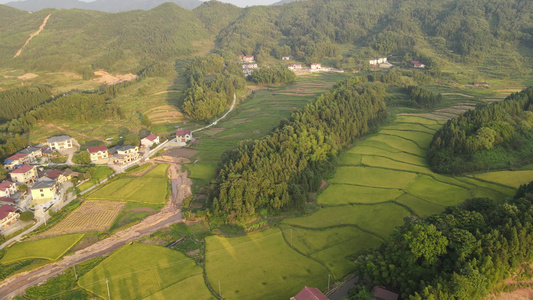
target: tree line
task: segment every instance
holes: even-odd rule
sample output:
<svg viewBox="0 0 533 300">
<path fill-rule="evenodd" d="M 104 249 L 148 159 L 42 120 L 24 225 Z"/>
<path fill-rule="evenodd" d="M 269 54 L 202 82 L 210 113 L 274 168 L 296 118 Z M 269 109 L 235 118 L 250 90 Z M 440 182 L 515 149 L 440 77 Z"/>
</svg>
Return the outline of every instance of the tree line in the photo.
<svg viewBox="0 0 533 300">
<path fill-rule="evenodd" d="M 435 133 L 428 152 L 428 160 L 431 167 L 434 171 L 442 173 L 457 173 L 508 167 L 514 167 L 533 161 L 533 139 L 533 88 L 528 88 L 520 92 L 512 94 L 503 101 L 486 105 L 480 105 L 474 110 L 468 111 L 456 118 L 450 120 L 439 130 Z"/>
<path fill-rule="evenodd" d="M 262 68 L 254 71 L 250 76 L 249 80 L 262 85 L 267 84 L 276 84 L 293 82 L 296 78 L 296 74 L 287 68 L 283 67 L 278 67 L 276 68 Z"/>
<path fill-rule="evenodd" d="M 221 56 L 217 54 L 211 54 L 204 57 L 196 57 L 186 66 L 184 75 L 187 80 L 188 87 L 183 94 L 182 103 L 181 107 L 183 112 L 193 119 L 198 120 L 208 120 L 219 115 L 224 112 L 225 108 L 232 103 L 236 89 L 243 89 L 245 85 L 244 73 L 238 68 L 234 62 L 227 61 Z"/>
<path fill-rule="evenodd" d="M 529 262 L 533 254 L 533 226 L 531 222 L 533 218 L 533 183 L 520 187 L 513 199 L 500 203 L 487 198 L 478 198 L 470 199 L 459 205 L 446 208 L 444 212 L 424 219 L 408 219 L 402 227 L 397 228 L 380 248 L 356 259 L 356 269 L 362 283 L 352 293 L 352 299 L 359 299 L 359 294 L 375 285 L 384 286 L 400 292 L 403 299 L 481 299 L 493 290 L 494 286 L 514 272 L 522 263 Z"/>
<path fill-rule="evenodd" d="M 2 108 L 0 111 L 0 123 L 8 121 L 17 117 L 21 114 L 46 101 L 50 99 L 52 95 L 50 88 L 45 86 L 24 86 L 0 92 L 0 107 Z"/>
<path fill-rule="evenodd" d="M 442 101 L 442 96 L 440 93 L 436 95 L 431 91 L 425 88 L 411 85 L 407 87 L 407 93 L 416 104 L 417 106 L 425 108 L 433 108 Z"/>
<path fill-rule="evenodd" d="M 213 185 L 210 200 L 210 218 L 212 222 L 243 222 L 265 212 L 277 212 L 295 209 L 303 209 L 309 198 L 309 193 L 317 191 L 320 187 L 322 178 L 334 170 L 339 151 L 367 132 L 372 125 L 376 124 L 385 117 L 385 87 L 381 84 L 367 84 L 367 77 L 356 76 L 336 84 L 332 90 L 320 96 L 302 110 L 291 114 L 288 120 L 284 120 L 269 136 L 256 140 L 245 140 L 235 149 L 224 154 L 222 160 L 220 170 Z"/>
</svg>

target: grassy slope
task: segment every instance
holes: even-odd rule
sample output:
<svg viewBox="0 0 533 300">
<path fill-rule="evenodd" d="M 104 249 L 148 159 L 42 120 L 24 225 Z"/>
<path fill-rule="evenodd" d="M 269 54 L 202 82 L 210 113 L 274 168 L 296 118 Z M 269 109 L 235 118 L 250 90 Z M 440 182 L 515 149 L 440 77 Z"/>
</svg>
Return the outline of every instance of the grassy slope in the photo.
<svg viewBox="0 0 533 300">
<path fill-rule="evenodd" d="M 69 235 L 65 235 L 33 241 L 17 243 L 6 250 L 8 251 L 0 261 L 0 263 L 4 264 L 16 261 L 39 258 L 51 260 L 57 260 L 79 241 L 84 235 L 82 234 L 73 234 Z"/>
</svg>

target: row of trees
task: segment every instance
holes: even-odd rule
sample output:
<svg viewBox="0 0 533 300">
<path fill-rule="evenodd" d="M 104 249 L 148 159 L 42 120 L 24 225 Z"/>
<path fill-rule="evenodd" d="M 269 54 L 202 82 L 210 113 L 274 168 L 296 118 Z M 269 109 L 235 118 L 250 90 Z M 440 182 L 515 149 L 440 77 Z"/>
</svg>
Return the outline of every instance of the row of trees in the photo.
<svg viewBox="0 0 533 300">
<path fill-rule="evenodd" d="M 284 120 L 274 132 L 264 138 L 253 141 L 249 140 L 241 142 L 239 147 L 224 154 L 221 169 L 215 181 L 210 202 L 213 221 L 231 222 L 244 222 L 264 211 L 277 212 L 292 209 L 303 209 L 310 193 L 318 190 L 323 176 L 332 172 L 336 165 L 336 156 L 341 148 L 350 144 L 358 137 L 367 132 L 372 124 L 385 118 L 385 87 L 380 84 L 367 85 L 366 77 L 355 77 L 338 83 L 331 91 L 320 96 L 301 111 L 292 113 L 288 120 Z"/>
<path fill-rule="evenodd" d="M 15 118 L 21 114 L 46 101 L 52 97 L 50 87 L 42 86 L 26 86 L 0 92 L 0 123 L 2 123 Z"/>
<path fill-rule="evenodd" d="M 224 58 L 217 54 L 211 54 L 204 57 L 196 57 L 186 66 L 185 73 L 188 83 L 188 87 L 183 94 L 182 103 L 182 111 L 191 118 L 197 120 L 207 120 L 217 116 L 224 112 L 225 108 L 232 103 L 236 89 L 243 89 L 245 85 L 244 73 L 232 62 L 225 61 Z"/>
<path fill-rule="evenodd" d="M 428 160 L 432 169 L 437 172 L 446 173 L 458 173 L 471 171 L 515 166 L 532 161 L 533 145 L 530 138 L 533 134 L 533 88 L 529 88 L 519 93 L 514 93 L 501 102 L 480 106 L 457 117 L 448 121 L 434 136 L 428 152 Z"/>
<path fill-rule="evenodd" d="M 530 261 L 533 254 L 533 226 L 531 222 L 533 218 L 533 182 L 528 185 L 520 187 L 514 199 L 501 203 L 485 198 L 470 199 L 455 207 L 448 207 L 443 213 L 424 219 L 408 219 L 402 227 L 396 230 L 379 249 L 359 257 L 356 263 L 356 270 L 362 281 L 368 287 L 379 285 L 400 291 L 403 299 L 480 299 L 489 293 L 497 283 L 513 273 L 521 263 Z"/>
<path fill-rule="evenodd" d="M 250 77 L 249 80 L 259 84 L 276 84 L 293 82 L 296 78 L 295 73 L 288 69 L 284 67 L 279 67 L 275 68 L 264 68 L 254 71 Z"/>
<path fill-rule="evenodd" d="M 440 93 L 436 95 L 431 91 L 425 88 L 411 85 L 407 87 L 407 91 L 412 100 L 414 100 L 417 106 L 427 108 L 432 108 L 439 104 L 442 100 L 442 96 Z"/>
</svg>

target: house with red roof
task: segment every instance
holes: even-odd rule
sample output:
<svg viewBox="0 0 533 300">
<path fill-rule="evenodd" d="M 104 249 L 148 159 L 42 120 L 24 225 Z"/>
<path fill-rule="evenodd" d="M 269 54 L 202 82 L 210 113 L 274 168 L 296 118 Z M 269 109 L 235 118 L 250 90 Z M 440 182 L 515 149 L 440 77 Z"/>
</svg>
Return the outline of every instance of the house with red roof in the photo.
<svg viewBox="0 0 533 300">
<path fill-rule="evenodd" d="M 15 183 L 6 180 L 0 183 L 0 197 L 9 197 L 15 193 L 17 192 L 17 187 Z"/>
<path fill-rule="evenodd" d="M 10 225 L 14 223 L 18 220 L 19 215 L 16 211 L 16 208 L 12 206 L 8 205 L 4 205 L 0 206 L 0 230 L 4 230 Z"/>
<path fill-rule="evenodd" d="M 192 131 L 186 130 L 178 130 L 176 133 L 176 138 L 178 143 L 185 143 L 193 139 Z"/>
<path fill-rule="evenodd" d="M 312 287 L 305 287 L 295 296 L 290 298 L 290 300 L 329 300 L 321 291 L 316 288 Z"/>
<path fill-rule="evenodd" d="M 13 155 L 4 160 L 4 166 L 6 170 L 13 170 L 20 166 L 24 164 L 27 164 L 30 160 L 30 158 L 28 154 L 21 153 L 17 153 Z"/>
<path fill-rule="evenodd" d="M 109 157 L 109 153 L 107 148 L 105 145 L 101 145 L 103 146 L 99 146 L 90 148 L 87 149 L 88 153 L 89 151 L 91 162 L 95 162 L 103 159 L 107 159 Z"/>
<path fill-rule="evenodd" d="M 38 176 L 36 167 L 34 166 L 27 165 L 23 165 L 10 173 L 10 178 L 11 176 L 12 181 L 18 184 L 24 184 L 33 183 L 37 177 Z"/>
<path fill-rule="evenodd" d="M 412 61 L 411 63 L 413 66 L 413 68 L 420 69 L 425 68 L 425 65 L 421 63 L 418 61 Z"/>
<path fill-rule="evenodd" d="M 378 65 L 378 58 L 371 58 L 368 60 L 370 65 L 372 66 L 374 65 Z"/>
<path fill-rule="evenodd" d="M 300 70 L 302 69 L 302 65 L 299 63 L 296 63 L 289 65 L 288 69 L 293 70 Z"/>
<path fill-rule="evenodd" d="M 160 137 L 154 134 L 151 134 L 146 137 L 142 139 L 141 140 L 141 145 L 148 148 L 152 147 L 155 144 L 159 144 L 160 142 Z"/>
<path fill-rule="evenodd" d="M 321 64 L 317 63 L 312 63 L 310 66 L 310 67 L 312 71 L 319 70 L 321 69 Z"/>
</svg>

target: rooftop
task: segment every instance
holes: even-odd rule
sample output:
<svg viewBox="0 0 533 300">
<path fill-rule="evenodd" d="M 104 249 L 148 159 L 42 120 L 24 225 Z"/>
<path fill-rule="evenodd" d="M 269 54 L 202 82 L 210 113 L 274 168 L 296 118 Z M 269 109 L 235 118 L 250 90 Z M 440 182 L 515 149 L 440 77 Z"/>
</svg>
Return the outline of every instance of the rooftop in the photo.
<svg viewBox="0 0 533 300">
<path fill-rule="evenodd" d="M 104 145 L 101 146 L 93 147 L 87 149 L 89 153 L 96 153 L 102 151 L 108 151 L 107 147 Z"/>
<path fill-rule="evenodd" d="M 13 203 L 17 202 L 17 199 L 16 198 L 6 197 L 0 197 L 0 202 L 9 203 Z"/>
<path fill-rule="evenodd" d="M 20 167 L 11 172 L 13 174 L 20 174 L 25 173 L 35 168 L 33 167 L 35 166 L 26 165 L 24 165 Z"/>
<path fill-rule="evenodd" d="M 177 136 L 187 135 L 188 134 L 190 135 L 192 132 L 188 130 L 178 130 L 176 133 Z"/>
<path fill-rule="evenodd" d="M 57 183 L 53 180 L 40 180 L 42 181 L 38 181 L 30 188 L 33 190 L 37 189 L 52 188 Z"/>
<path fill-rule="evenodd" d="M 17 209 L 12 206 L 8 205 L 3 205 L 1 206 L 0 207 L 0 220 L 4 219 L 5 218 L 9 215 L 9 213 L 17 211 L 15 210 Z"/>
<path fill-rule="evenodd" d="M 152 134 L 148 135 L 147 137 L 145 137 L 146 139 L 151 141 L 155 140 L 158 136 L 154 134 Z"/>
<path fill-rule="evenodd" d="M 49 138 L 47 140 L 48 143 L 57 143 L 64 142 L 72 139 L 71 138 L 71 137 L 67 135 L 63 135 L 61 136 L 57 136 Z"/>
<path fill-rule="evenodd" d="M 22 153 L 17 153 L 7 158 L 6 161 L 10 160 L 12 161 L 20 159 L 25 157 L 29 155 Z"/>
<path fill-rule="evenodd" d="M 41 148 L 35 147 L 29 147 L 27 148 L 22 150 L 17 153 L 24 154 L 30 154 L 34 152 L 41 151 Z"/>
<path fill-rule="evenodd" d="M 296 300 L 329 300 L 321 291 L 316 288 L 312 287 L 305 287 L 293 298 Z"/>
<path fill-rule="evenodd" d="M 56 179 L 61 175 L 63 174 L 63 171 L 56 169 L 55 169 L 51 171 L 45 176 L 51 179 Z"/>
</svg>

